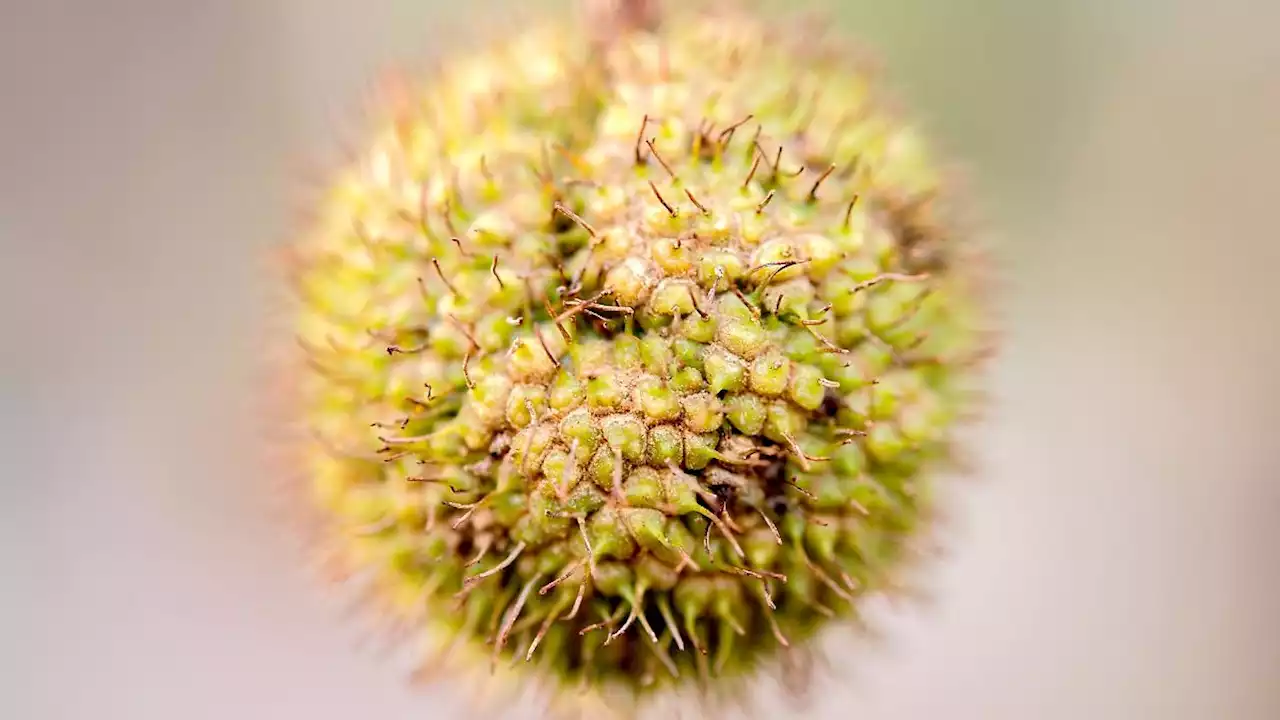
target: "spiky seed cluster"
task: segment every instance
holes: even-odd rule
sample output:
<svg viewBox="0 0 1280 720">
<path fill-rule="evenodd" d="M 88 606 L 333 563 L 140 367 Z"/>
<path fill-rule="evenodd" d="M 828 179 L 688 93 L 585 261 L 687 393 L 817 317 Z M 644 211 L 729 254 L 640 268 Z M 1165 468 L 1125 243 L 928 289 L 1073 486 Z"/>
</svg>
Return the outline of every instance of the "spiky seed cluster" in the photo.
<svg viewBox="0 0 1280 720">
<path fill-rule="evenodd" d="M 302 245 L 300 337 L 312 367 L 304 409 L 315 438 L 308 471 L 349 563 L 376 572 L 385 598 L 430 633 L 546 680 L 637 689 L 738 676 L 838 619 L 855 617 L 861 596 L 887 588 L 928 513 L 928 470 L 949 456 L 949 428 L 967 405 L 964 383 L 979 348 L 971 277 L 957 241 L 936 211 L 940 180 L 916 133 L 877 104 L 871 79 L 845 58 L 789 44 L 763 24 L 736 14 L 671 18 L 660 31 L 621 38 L 602 54 L 568 28 L 536 29 L 495 51 L 452 64 L 399 111 L 328 197 L 318 231 Z"/>
</svg>

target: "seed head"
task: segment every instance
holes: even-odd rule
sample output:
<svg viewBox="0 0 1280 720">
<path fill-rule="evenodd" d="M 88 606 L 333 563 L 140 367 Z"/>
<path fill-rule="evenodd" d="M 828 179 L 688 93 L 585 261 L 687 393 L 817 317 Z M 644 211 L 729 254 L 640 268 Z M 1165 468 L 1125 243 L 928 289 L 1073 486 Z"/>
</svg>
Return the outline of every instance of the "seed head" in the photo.
<svg viewBox="0 0 1280 720">
<path fill-rule="evenodd" d="M 741 13 L 684 11 L 615 28 L 608 41 L 561 26 L 528 30 L 493 51 L 459 59 L 431 77 L 335 183 L 313 232 L 300 242 L 298 333 L 309 355 L 299 415 L 316 439 L 304 455 L 315 502 L 346 565 L 372 576 L 387 613 L 402 620 L 402 636 L 428 638 L 427 669 L 449 664 L 531 681 L 564 698 L 578 690 L 654 698 L 669 690 L 724 691 L 772 662 L 804 656 L 821 630 L 855 621 L 865 597 L 891 591 L 931 523 L 932 480 L 953 454 L 952 429 L 972 405 L 970 382 L 985 344 L 975 257 L 946 213 L 944 181 L 915 129 L 887 111 L 870 76 L 853 60 L 787 38 L 775 20 Z"/>
</svg>

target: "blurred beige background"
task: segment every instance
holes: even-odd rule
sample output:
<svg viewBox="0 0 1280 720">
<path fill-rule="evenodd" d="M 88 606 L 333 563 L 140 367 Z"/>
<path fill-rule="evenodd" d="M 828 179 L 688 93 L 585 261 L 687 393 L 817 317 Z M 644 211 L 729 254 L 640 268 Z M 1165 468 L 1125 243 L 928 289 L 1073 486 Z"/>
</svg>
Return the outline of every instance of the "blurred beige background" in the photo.
<svg viewBox="0 0 1280 720">
<path fill-rule="evenodd" d="M 1265 720 L 1280 717 L 1280 357 L 1277 207 L 1280 202 L 1280 9 L 1273 2 L 1114 1 L 834 2 L 842 26 L 881 52 L 903 94 L 953 157 L 964 160 L 1009 278 L 1003 301 L 1009 342 L 995 374 L 996 414 L 976 435 L 985 473 L 963 496 L 951 556 L 936 574 L 937 603 L 926 611 L 890 617 L 890 645 L 822 688 L 808 713 L 774 709 L 768 717 L 922 720 Z M 268 299 L 259 257 L 291 229 L 315 159 L 331 158 L 337 136 L 354 132 L 371 73 L 385 62 L 428 57 L 455 46 L 512 2 L 282 0 L 213 2 L 0 0 L 0 568 L 0 718 L 29 719 L 463 718 L 449 691 L 414 695 L 367 649 L 303 573 L 269 513 L 249 445 L 254 428 L 243 420 Z"/>
</svg>

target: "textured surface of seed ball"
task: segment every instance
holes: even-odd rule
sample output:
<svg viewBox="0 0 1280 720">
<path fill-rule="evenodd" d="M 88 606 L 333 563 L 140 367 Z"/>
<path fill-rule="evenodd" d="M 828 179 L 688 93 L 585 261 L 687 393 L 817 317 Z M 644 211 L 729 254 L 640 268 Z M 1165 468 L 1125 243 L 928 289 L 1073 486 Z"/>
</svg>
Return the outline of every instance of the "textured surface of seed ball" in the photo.
<svg viewBox="0 0 1280 720">
<path fill-rule="evenodd" d="M 888 113 L 860 66 L 737 14 L 673 19 L 656 32 L 622 37 L 602 51 L 570 27 L 532 30 L 492 50 L 455 61 L 414 92 L 325 199 L 318 229 L 301 244 L 299 337 L 310 362 L 303 413 L 315 439 L 306 471 L 348 563 L 376 574 L 382 596 L 418 630 L 533 677 L 594 687 L 612 683 L 637 690 L 739 677 L 839 620 L 856 617 L 861 597 L 887 587 L 928 515 L 930 471 L 949 456 L 950 429 L 969 403 L 965 382 L 979 349 L 973 289 L 960 244 L 936 209 L 942 183 L 916 131 Z"/>
</svg>

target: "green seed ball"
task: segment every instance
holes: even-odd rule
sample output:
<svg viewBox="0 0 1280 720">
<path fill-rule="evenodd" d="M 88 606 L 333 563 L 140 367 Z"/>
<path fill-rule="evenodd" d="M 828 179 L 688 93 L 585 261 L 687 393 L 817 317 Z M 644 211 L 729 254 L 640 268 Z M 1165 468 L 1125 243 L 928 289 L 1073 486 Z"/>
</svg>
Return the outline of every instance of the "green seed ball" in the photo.
<svg viewBox="0 0 1280 720">
<path fill-rule="evenodd" d="M 685 427 L 694 432 L 704 433 L 718 430 L 722 425 L 723 419 L 722 403 L 714 394 L 704 392 L 686 394 L 682 400 Z"/>
<path fill-rule="evenodd" d="M 768 415 L 768 408 L 764 399 L 754 394 L 735 394 L 728 397 L 725 402 L 727 419 L 743 435 L 757 435 L 762 432 Z"/>
<path fill-rule="evenodd" d="M 895 586 L 910 550 L 930 527 L 932 488 L 951 456 L 954 425 L 973 410 L 970 386 L 986 350 L 979 259 L 946 214 L 948 189 L 917 131 L 879 102 L 876 84 L 852 58 L 789 40 L 773 17 L 674 9 L 655 29 L 620 32 L 600 44 L 576 27 L 533 28 L 489 52 L 451 61 L 420 87 L 408 88 L 325 198 L 314 231 L 296 245 L 299 344 L 307 354 L 296 413 L 316 438 L 303 455 L 313 503 L 347 567 L 376 576 L 382 608 L 447 652 L 426 662 L 502 672 L 574 696 L 620 688 L 640 697 L 691 686 L 710 693 L 739 687 L 771 659 L 807 649 L 822 630 L 858 618 L 865 595 Z"/>
<path fill-rule="evenodd" d="M 758 357 L 752 362 L 750 370 L 750 388 L 753 392 L 767 396 L 775 396 L 780 394 L 786 389 L 791 371 L 791 362 L 779 352 L 775 350 Z"/>
<path fill-rule="evenodd" d="M 649 376 L 638 382 L 634 392 L 634 406 L 638 408 L 648 421 L 669 421 L 679 418 L 681 411 L 679 397 L 658 378 L 654 376 Z"/>
<path fill-rule="evenodd" d="M 706 349 L 703 359 L 703 368 L 712 394 L 718 394 L 725 391 L 737 391 L 745 388 L 747 368 L 745 359 L 719 346 L 710 346 Z"/>
</svg>

